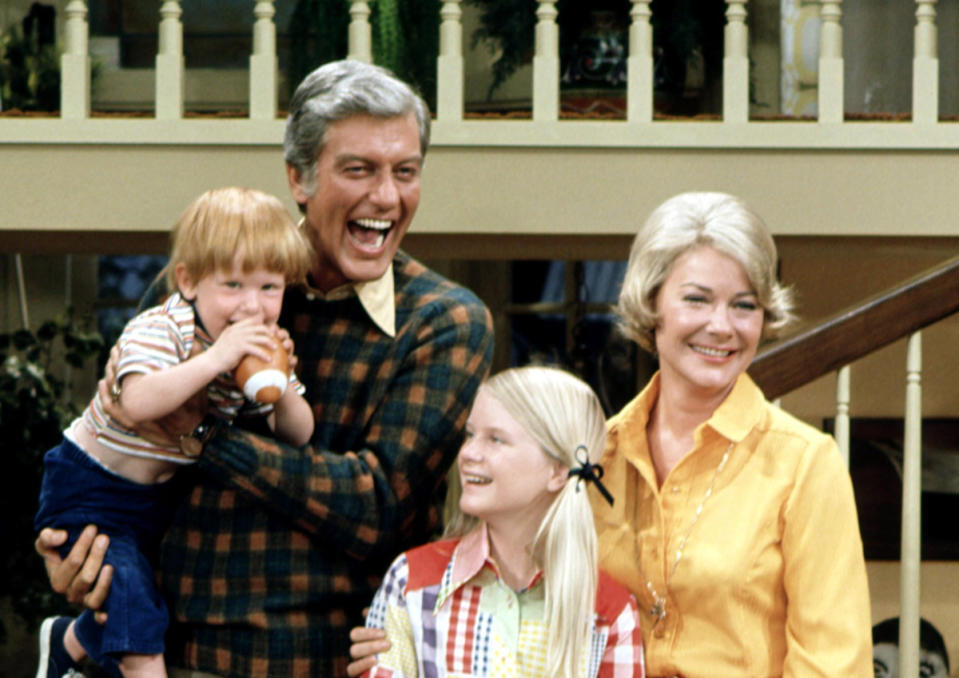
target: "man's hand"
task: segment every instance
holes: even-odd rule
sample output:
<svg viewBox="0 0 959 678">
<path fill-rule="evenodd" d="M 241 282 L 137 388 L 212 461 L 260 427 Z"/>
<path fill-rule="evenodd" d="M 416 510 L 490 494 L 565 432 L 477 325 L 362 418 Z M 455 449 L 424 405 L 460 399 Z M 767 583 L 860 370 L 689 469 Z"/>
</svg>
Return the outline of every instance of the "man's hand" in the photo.
<svg viewBox="0 0 959 678">
<path fill-rule="evenodd" d="M 390 650 L 390 644 L 386 637 L 385 631 L 377 628 L 361 627 L 354 627 L 350 632 L 350 638 L 352 642 L 350 649 L 350 655 L 353 660 L 347 667 L 347 675 L 355 678 L 373 667 L 376 663 L 376 654 Z"/>
<path fill-rule="evenodd" d="M 58 593 L 64 594 L 68 602 L 82 605 L 93 610 L 99 610 L 108 595 L 113 573 L 112 566 L 102 564 L 110 541 L 108 535 L 98 535 L 96 526 L 90 525 L 85 528 L 65 559 L 61 558 L 57 550 L 67 539 L 67 531 L 43 528 L 35 541 L 35 550 L 43 558 L 52 589 Z M 106 619 L 106 613 L 97 611 L 96 618 L 102 624 Z"/>
</svg>

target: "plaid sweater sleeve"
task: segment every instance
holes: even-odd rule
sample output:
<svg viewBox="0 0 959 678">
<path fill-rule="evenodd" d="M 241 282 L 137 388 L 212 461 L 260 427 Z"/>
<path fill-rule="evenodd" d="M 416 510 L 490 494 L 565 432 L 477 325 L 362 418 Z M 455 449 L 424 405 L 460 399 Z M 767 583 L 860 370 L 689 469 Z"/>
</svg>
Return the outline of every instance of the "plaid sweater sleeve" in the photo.
<svg viewBox="0 0 959 678">
<path fill-rule="evenodd" d="M 424 541 L 436 524 L 436 514 L 430 508 L 460 444 L 463 424 L 477 389 L 488 368 L 492 351 L 492 328 L 488 310 L 471 292 L 442 279 L 408 258 L 396 265 L 397 336 L 388 339 L 365 318 L 355 298 L 337 302 L 287 298 L 293 310 L 284 309 L 300 358 L 300 376 L 318 421 L 311 446 L 299 449 L 228 426 L 207 444 L 200 466 L 225 485 L 284 515 L 294 528 L 355 558 L 392 556 L 407 546 Z"/>
</svg>

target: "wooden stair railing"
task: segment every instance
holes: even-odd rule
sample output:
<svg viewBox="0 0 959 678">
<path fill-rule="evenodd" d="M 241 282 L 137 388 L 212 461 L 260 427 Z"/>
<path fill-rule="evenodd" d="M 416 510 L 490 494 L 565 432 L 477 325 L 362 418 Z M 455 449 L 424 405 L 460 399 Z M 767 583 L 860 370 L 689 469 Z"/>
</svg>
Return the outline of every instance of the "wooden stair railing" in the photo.
<svg viewBox="0 0 959 678">
<path fill-rule="evenodd" d="M 843 310 L 821 322 L 761 348 L 748 370 L 750 375 L 770 400 L 780 397 L 818 378 L 959 311 L 959 257 L 955 257 L 921 273 L 899 285 L 881 292 L 856 305 Z"/>
</svg>

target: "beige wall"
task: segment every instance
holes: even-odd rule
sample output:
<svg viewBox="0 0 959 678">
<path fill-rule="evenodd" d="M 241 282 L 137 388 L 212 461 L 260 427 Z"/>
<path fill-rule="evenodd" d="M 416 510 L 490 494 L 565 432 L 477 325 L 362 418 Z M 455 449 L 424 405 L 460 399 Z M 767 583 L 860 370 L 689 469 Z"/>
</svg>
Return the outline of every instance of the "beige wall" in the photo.
<svg viewBox="0 0 959 678">
<path fill-rule="evenodd" d="M 425 170 L 423 202 L 413 229 L 421 233 L 478 233 L 611 234 L 630 235 L 657 203 L 678 192 L 695 189 L 723 190 L 742 196 L 760 212 L 777 235 L 955 236 L 959 193 L 950 186 L 956 163 L 955 151 L 799 150 L 795 149 L 549 148 L 439 146 L 431 149 Z M 283 197 L 291 207 L 279 146 L 12 144 L 0 145 L 0 252 L 4 232 L 60 230 L 165 232 L 186 204 L 207 187 L 234 184 L 256 187 Z M 36 250 L 57 245 L 32 238 L 24 245 Z"/>
</svg>

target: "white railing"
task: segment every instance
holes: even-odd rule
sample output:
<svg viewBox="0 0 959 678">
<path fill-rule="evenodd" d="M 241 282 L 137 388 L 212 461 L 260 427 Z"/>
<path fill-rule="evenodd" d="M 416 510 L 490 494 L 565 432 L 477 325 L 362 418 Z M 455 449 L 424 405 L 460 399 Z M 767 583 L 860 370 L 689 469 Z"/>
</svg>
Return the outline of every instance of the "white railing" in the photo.
<svg viewBox="0 0 959 678">
<path fill-rule="evenodd" d="M 433 142 L 438 145 L 713 148 L 896 149 L 959 149 L 959 124 L 938 121 L 939 69 L 937 50 L 936 0 L 916 0 L 912 122 L 860 122 L 844 120 L 842 0 L 821 0 L 819 6 L 818 121 L 750 121 L 748 1 L 728 1 L 726 12 L 722 116 L 720 121 L 655 120 L 653 112 L 653 54 L 650 0 L 635 0 L 631 3 L 625 120 L 560 120 L 559 27 L 555 0 L 537 0 L 530 120 L 464 119 L 464 56 L 461 0 L 446 0 L 441 4 L 440 49 L 437 64 L 437 106 Z M 250 57 L 248 119 L 197 120 L 183 118 L 184 68 L 180 2 L 163 0 L 158 13 L 159 50 L 156 57 L 155 118 L 132 120 L 91 118 L 87 10 L 85 0 L 71 0 L 65 8 L 61 119 L 0 119 L 0 142 L 77 143 L 111 143 L 118 142 L 275 144 L 282 137 L 282 121 L 277 119 L 277 60 L 273 1 L 259 0 L 254 3 L 253 52 Z M 369 3 L 362 0 L 350 0 L 349 57 L 370 62 L 372 49 Z"/>
<path fill-rule="evenodd" d="M 899 676 L 911 676 L 919 665 L 920 580 L 921 548 L 921 432 L 922 421 L 921 398 L 921 335 L 918 331 L 909 337 L 907 352 L 904 434 L 903 449 L 904 453 L 902 478 L 903 488 L 903 501 L 901 548 Z"/>
<path fill-rule="evenodd" d="M 900 559 L 900 613 L 899 666 L 898 675 L 905 676 L 915 675 L 920 659 L 919 631 L 920 603 L 922 457 L 921 354 L 921 332 L 915 332 L 908 338 L 905 371 L 905 398 L 902 477 L 902 519 Z M 850 448 L 850 367 L 847 365 L 838 370 L 836 376 L 836 409 L 834 434 L 841 452 L 848 463 Z"/>
</svg>

